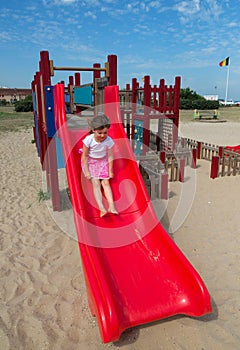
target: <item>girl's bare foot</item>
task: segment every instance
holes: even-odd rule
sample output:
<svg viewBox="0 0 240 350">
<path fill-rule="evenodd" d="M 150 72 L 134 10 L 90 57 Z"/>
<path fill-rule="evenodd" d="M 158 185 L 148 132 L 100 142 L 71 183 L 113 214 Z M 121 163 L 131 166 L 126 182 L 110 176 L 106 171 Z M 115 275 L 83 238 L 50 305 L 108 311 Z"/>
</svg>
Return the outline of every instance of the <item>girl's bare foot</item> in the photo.
<svg viewBox="0 0 240 350">
<path fill-rule="evenodd" d="M 102 209 L 101 211 L 100 209 L 100 217 L 102 217 L 106 215 L 107 214 L 107 210 L 106 209 Z"/>
<path fill-rule="evenodd" d="M 111 208 L 110 206 L 108 212 L 110 212 L 110 213 L 118 215 L 119 213 L 113 205 Z"/>
</svg>

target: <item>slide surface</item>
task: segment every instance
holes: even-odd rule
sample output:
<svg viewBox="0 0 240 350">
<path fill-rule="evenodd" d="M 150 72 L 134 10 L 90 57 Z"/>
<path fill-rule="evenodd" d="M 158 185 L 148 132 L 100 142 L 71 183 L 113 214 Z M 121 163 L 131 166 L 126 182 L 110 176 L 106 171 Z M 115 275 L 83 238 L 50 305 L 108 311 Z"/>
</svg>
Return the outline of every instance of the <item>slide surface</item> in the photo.
<svg viewBox="0 0 240 350">
<path fill-rule="evenodd" d="M 81 256 L 84 271 L 89 303 L 92 314 L 96 316 L 103 342 L 115 341 L 119 338 L 122 332 L 128 328 L 180 314 L 192 316 L 200 316 L 211 312 L 210 296 L 200 276 L 172 240 L 158 221 L 140 174 L 131 148 L 121 122 L 118 98 L 118 86 L 112 86 L 105 88 L 105 113 L 111 120 L 109 134 L 114 140 L 114 168 L 115 178 L 110 180 L 119 215 L 108 214 L 101 219 L 93 197 L 91 183 L 82 176 L 79 149 L 82 145 L 81 141 L 88 131 L 69 130 L 66 121 L 64 101 L 63 85 L 57 84 L 55 88 L 55 113 L 63 148 L 66 164 L 66 168 Z"/>
</svg>

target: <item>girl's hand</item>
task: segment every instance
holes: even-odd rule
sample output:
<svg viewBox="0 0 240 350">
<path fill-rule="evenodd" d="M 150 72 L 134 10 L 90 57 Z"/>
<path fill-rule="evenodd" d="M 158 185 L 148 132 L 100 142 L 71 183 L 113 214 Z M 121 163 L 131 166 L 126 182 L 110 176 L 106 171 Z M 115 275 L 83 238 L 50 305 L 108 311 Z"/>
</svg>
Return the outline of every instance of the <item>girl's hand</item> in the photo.
<svg viewBox="0 0 240 350">
<path fill-rule="evenodd" d="M 88 173 L 84 176 L 89 180 L 91 179 L 91 175 L 92 174 Z"/>
<path fill-rule="evenodd" d="M 113 171 L 109 171 L 109 178 L 113 178 L 114 176 L 114 175 Z"/>
</svg>

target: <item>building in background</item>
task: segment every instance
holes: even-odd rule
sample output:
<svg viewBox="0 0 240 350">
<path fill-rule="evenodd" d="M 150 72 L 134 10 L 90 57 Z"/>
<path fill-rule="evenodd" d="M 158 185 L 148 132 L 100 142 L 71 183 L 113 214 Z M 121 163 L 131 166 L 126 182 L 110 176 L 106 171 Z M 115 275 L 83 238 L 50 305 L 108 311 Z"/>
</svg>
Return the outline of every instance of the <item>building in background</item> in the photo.
<svg viewBox="0 0 240 350">
<path fill-rule="evenodd" d="M 32 92 L 31 89 L 17 88 L 7 88 L 3 87 L 5 88 L 0 88 L 0 101 L 2 101 L 4 100 L 10 103 L 15 103 L 13 102 L 19 101 L 25 99 L 26 96 L 31 95 Z"/>
<path fill-rule="evenodd" d="M 218 95 L 203 95 L 203 96 L 206 100 L 217 101 L 218 101 L 219 97 L 218 99 Z"/>
</svg>

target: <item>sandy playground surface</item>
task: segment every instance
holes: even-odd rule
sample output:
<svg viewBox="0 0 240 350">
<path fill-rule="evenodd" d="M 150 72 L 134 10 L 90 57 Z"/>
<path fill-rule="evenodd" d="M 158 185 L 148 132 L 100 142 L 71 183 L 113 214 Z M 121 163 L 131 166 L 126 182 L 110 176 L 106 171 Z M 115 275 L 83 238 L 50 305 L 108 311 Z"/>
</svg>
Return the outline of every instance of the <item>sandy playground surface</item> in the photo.
<svg viewBox="0 0 240 350">
<path fill-rule="evenodd" d="M 140 350 L 171 350 L 175 349 L 190 350 L 240 350 L 240 225 L 239 216 L 240 176 L 227 176 L 213 180 L 209 178 L 210 163 L 204 160 L 199 161 L 196 176 L 194 196 L 188 208 L 185 220 L 181 222 L 176 221 L 174 216 L 181 193 L 181 185 L 177 183 L 170 183 L 170 196 L 162 221 L 163 225 L 170 229 L 172 237 L 202 277 L 211 295 L 214 313 L 200 318 L 193 318 L 178 316 L 145 325 L 126 331 L 117 343 L 102 344 L 96 321 L 91 315 L 88 306 L 78 246 L 77 242 L 63 231 L 54 220 L 45 201 L 39 202 L 38 195 L 42 185 L 42 174 L 35 147 L 31 142 L 33 138 L 31 130 L 12 133 L 1 133 L 0 138 L 1 180 L 1 196 L 0 248 L 1 260 L 0 271 L 1 275 L 0 294 L 1 299 L 0 312 L 0 349 L 33 350 L 58 349 L 65 350 L 99 350 L 103 349 Z M 216 124 L 192 122 L 181 124 L 180 131 L 183 136 L 220 145 L 235 145 L 240 143 L 240 123 L 222 123 Z"/>
</svg>

